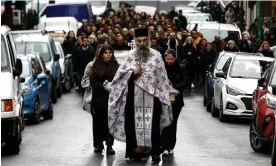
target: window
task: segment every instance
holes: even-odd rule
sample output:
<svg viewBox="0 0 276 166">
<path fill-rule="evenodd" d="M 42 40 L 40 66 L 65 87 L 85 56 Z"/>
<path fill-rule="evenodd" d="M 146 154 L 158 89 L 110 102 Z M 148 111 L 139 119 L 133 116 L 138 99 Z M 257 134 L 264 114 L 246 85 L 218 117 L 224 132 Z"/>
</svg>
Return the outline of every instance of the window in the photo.
<svg viewBox="0 0 276 166">
<path fill-rule="evenodd" d="M 29 77 L 31 74 L 30 66 L 30 62 L 27 60 L 22 60 L 22 69 L 23 67 L 22 74 L 21 73 L 20 77 L 25 78 Z"/>
<path fill-rule="evenodd" d="M 230 56 L 222 56 L 218 61 L 216 68 L 216 70 L 222 70 L 222 69 L 229 57 Z"/>
<path fill-rule="evenodd" d="M 42 58 L 40 57 L 39 57 L 42 64 L 43 70 L 44 72 L 46 70 L 46 66 Z"/>
<path fill-rule="evenodd" d="M 63 59 L 64 57 L 63 51 L 61 47 L 60 46 L 56 46 L 59 48 L 57 48 L 58 50 L 59 55 L 60 53 L 60 58 Z"/>
<path fill-rule="evenodd" d="M 275 67 L 273 64 L 271 68 L 273 68 L 271 71 L 270 76 L 271 74 L 272 76 L 271 82 L 271 86 L 276 86 L 276 76 Z M 272 75 L 272 72 L 274 72 L 273 75 Z"/>
<path fill-rule="evenodd" d="M 42 73 L 43 70 L 42 69 L 39 62 L 35 59 L 33 59 L 33 63 L 38 73 L 38 74 Z"/>
<path fill-rule="evenodd" d="M 200 31 L 203 35 L 206 40 L 210 42 L 214 41 L 214 36 L 216 35 L 220 35 L 221 39 L 224 39 L 231 36 L 231 40 L 232 38 L 235 42 L 237 40 L 235 39 L 240 39 L 239 31 L 232 31 L 224 30 L 208 29 L 200 29 Z"/>
<path fill-rule="evenodd" d="M 226 62 L 222 69 L 222 71 L 226 74 L 228 74 L 228 70 L 232 60 L 232 58 L 229 58 Z"/>
<path fill-rule="evenodd" d="M 230 77 L 235 78 L 246 78 L 259 79 L 261 78 L 262 70 L 263 66 L 267 66 L 266 65 L 271 63 L 271 62 L 260 60 L 242 59 L 236 59 L 233 63 L 230 73 Z"/>
<path fill-rule="evenodd" d="M 13 69 L 15 66 L 15 57 L 14 52 L 10 38 L 10 36 L 8 35 L 6 36 L 7 38 L 8 47 L 9 51 L 11 60 L 11 65 Z"/>
<path fill-rule="evenodd" d="M 34 54 L 38 53 L 42 58 L 45 61 L 43 62 L 47 62 L 51 61 L 51 55 L 48 43 L 44 42 L 16 42 L 15 45 L 16 45 L 16 49 L 18 54 L 25 54 L 23 55 L 30 54 Z"/>
<path fill-rule="evenodd" d="M 9 63 L 9 58 L 8 53 L 7 46 L 5 42 L 6 41 L 3 35 L 1 35 L 1 71 L 4 72 L 10 72 L 11 70 Z"/>
</svg>

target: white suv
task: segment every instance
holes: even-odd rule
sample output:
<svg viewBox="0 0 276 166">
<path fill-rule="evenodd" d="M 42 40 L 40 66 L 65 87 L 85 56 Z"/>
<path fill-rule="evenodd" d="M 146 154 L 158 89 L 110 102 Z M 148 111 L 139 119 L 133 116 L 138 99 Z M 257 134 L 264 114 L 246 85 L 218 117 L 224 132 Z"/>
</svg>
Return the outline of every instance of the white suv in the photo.
<svg viewBox="0 0 276 166">
<path fill-rule="evenodd" d="M 5 142 L 6 146 L 8 147 L 7 150 L 12 153 L 19 153 L 20 149 L 19 146 L 22 140 L 21 133 L 24 128 L 23 100 L 21 93 L 20 81 L 25 81 L 20 79 L 20 76 L 22 72 L 22 64 L 21 60 L 16 58 L 14 43 L 12 38 L 10 35 L 10 28 L 6 26 L 1 26 L 0 31 L 1 29 L 1 60 L 0 81 L 1 117 L 1 143 Z"/>
</svg>

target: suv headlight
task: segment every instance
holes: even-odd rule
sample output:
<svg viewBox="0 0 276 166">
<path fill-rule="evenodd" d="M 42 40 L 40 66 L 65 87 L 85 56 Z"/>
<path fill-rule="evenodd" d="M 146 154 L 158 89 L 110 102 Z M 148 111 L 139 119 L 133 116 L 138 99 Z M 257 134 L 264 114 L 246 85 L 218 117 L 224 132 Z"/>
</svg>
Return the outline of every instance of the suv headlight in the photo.
<svg viewBox="0 0 276 166">
<path fill-rule="evenodd" d="M 268 93 L 269 94 L 265 95 L 265 99 L 266 101 L 267 107 L 274 109 L 276 108 L 276 98 L 270 94 Z"/>
<path fill-rule="evenodd" d="M 26 86 L 26 85 L 22 87 L 22 93 L 25 94 L 31 91 L 32 90 L 32 86 L 30 85 Z"/>
<path fill-rule="evenodd" d="M 243 91 L 233 87 L 226 85 L 226 88 L 227 94 L 235 96 L 241 95 L 245 95 L 247 93 Z"/>
</svg>

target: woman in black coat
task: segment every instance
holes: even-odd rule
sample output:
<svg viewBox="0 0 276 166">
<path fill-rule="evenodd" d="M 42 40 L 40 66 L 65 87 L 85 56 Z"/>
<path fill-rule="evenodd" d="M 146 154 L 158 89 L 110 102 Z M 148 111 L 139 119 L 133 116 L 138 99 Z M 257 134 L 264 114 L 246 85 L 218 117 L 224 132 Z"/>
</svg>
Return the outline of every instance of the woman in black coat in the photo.
<svg viewBox="0 0 276 166">
<path fill-rule="evenodd" d="M 192 82 L 194 79 L 195 75 L 194 75 L 196 70 L 197 54 L 197 50 L 192 37 L 190 36 L 188 36 L 183 46 L 183 56 L 186 62 L 186 68 L 189 76 L 190 84 L 189 89 L 191 88 Z"/>
<path fill-rule="evenodd" d="M 270 46 L 268 42 L 266 41 L 264 41 L 261 46 L 259 50 L 256 52 L 262 53 L 264 57 L 269 57 L 274 58 L 274 54 L 272 50 L 271 51 Z"/>
<path fill-rule="evenodd" d="M 174 89 L 178 90 L 179 94 L 176 96 L 175 101 L 172 105 L 173 117 L 173 121 L 171 125 L 165 128 L 162 132 L 161 139 L 162 137 L 162 149 L 166 151 L 164 152 L 170 154 L 168 155 L 173 155 L 173 150 L 175 146 L 176 142 L 177 121 L 182 108 L 184 105 L 183 97 L 183 93 L 184 89 L 188 87 L 190 84 L 189 78 L 186 69 L 184 68 L 181 69 L 179 64 L 176 60 L 176 55 L 175 50 L 171 49 L 170 49 L 166 52 L 165 59 L 165 65 L 168 77 Z"/>
<path fill-rule="evenodd" d="M 63 43 L 63 47 L 64 49 L 65 55 L 69 54 L 73 54 L 73 49 L 75 46 L 75 44 L 77 40 L 75 36 L 74 31 L 69 31 L 66 37 L 66 38 Z"/>
<path fill-rule="evenodd" d="M 101 153 L 104 148 L 103 141 L 106 141 L 107 148 L 106 153 L 109 155 L 114 155 L 115 153 L 112 147 L 114 142 L 114 138 L 112 136 L 109 132 L 108 125 L 108 102 L 109 92 L 103 87 L 103 83 L 107 80 L 111 82 L 119 66 L 114 56 L 114 51 L 110 46 L 106 45 L 102 45 L 99 51 L 99 53 L 90 71 L 91 72 L 90 81 L 91 86 L 93 89 L 91 105 L 91 111 L 93 119 L 93 125 L 94 151 L 96 153 Z"/>
<path fill-rule="evenodd" d="M 217 56 L 217 54 L 212 45 L 212 43 L 207 43 L 205 48 L 203 52 L 200 55 L 200 68 L 202 81 L 202 85 L 204 85 L 206 72 L 211 64 L 212 64 L 214 60 Z"/>
</svg>

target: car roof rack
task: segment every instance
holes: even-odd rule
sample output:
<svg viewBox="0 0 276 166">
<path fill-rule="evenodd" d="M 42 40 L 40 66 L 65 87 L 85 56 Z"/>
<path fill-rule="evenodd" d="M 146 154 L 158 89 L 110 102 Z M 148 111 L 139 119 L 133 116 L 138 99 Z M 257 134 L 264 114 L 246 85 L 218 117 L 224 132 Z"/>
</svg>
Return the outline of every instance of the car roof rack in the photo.
<svg viewBox="0 0 276 166">
<path fill-rule="evenodd" d="M 17 31 L 12 31 L 12 34 L 37 34 L 42 33 L 40 34 L 44 35 L 48 34 L 48 31 L 44 30 L 21 30 Z"/>
</svg>

